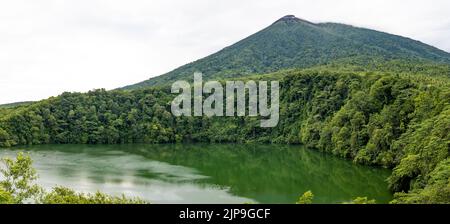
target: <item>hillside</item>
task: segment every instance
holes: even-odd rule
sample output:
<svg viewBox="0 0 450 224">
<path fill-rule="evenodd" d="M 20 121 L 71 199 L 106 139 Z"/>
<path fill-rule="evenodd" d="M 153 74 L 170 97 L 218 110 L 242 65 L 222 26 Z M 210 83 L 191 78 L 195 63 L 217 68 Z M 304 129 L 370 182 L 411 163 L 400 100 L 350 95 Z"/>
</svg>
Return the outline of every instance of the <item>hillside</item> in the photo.
<svg viewBox="0 0 450 224">
<path fill-rule="evenodd" d="M 174 117 L 170 112 L 170 102 L 173 98 L 169 88 L 149 88 L 131 91 L 108 91 L 100 90 L 87 93 L 68 93 L 18 109 L 0 117 L 0 147 L 8 147 L 13 145 L 78 143 L 83 144 L 152 143 L 199 142 L 215 142 L 303 144 L 311 148 L 323 151 L 364 164 L 388 167 L 394 169 L 389 181 L 391 190 L 396 193 L 395 203 L 449 203 L 450 195 L 449 156 L 448 145 L 450 121 L 450 88 L 448 79 L 442 78 L 437 79 L 419 75 L 401 75 L 366 72 L 342 72 L 320 68 L 315 69 L 283 71 L 262 76 L 266 79 L 281 77 L 280 108 L 280 121 L 277 127 L 269 129 L 259 127 L 259 117 Z"/>
<path fill-rule="evenodd" d="M 23 102 L 17 102 L 13 103 L 3 104 L 0 105 L 0 109 L 7 108 L 14 108 L 16 107 L 28 105 L 33 103 L 33 101 L 27 101 Z"/>
<path fill-rule="evenodd" d="M 194 72 L 201 71 L 205 80 L 212 79 L 222 79 L 267 73 L 289 68 L 305 68 L 329 63 L 342 60 L 363 65 L 372 61 L 382 61 L 401 60 L 423 63 L 450 64 L 450 54 L 436 48 L 411 39 L 372 30 L 334 23 L 320 23 L 316 24 L 291 16 L 285 16 L 266 28 L 216 53 L 178 68 L 161 76 L 155 77 L 140 83 L 124 87 L 123 89 L 135 89 L 150 86 L 168 84 L 181 79 L 190 80 Z"/>
<path fill-rule="evenodd" d="M 391 168 L 393 172 L 388 181 L 391 191 L 395 193 L 394 203 L 450 203 L 450 165 L 449 150 L 450 128 L 450 58 L 448 53 L 410 39 L 370 30 L 332 23 L 315 24 L 290 16 L 282 18 L 267 28 L 217 53 L 156 78 L 125 88 L 131 91 L 115 90 L 111 91 L 99 90 L 82 93 L 68 93 L 24 106 L 0 109 L 0 147 L 42 144 L 63 144 L 184 143 L 197 142 L 299 144 L 351 160 L 357 163 Z M 280 80 L 280 122 L 275 128 L 260 128 L 259 117 L 174 117 L 171 113 L 170 103 L 174 97 L 167 84 L 179 79 L 191 79 L 193 71 L 203 71 L 205 79 Z"/>
</svg>

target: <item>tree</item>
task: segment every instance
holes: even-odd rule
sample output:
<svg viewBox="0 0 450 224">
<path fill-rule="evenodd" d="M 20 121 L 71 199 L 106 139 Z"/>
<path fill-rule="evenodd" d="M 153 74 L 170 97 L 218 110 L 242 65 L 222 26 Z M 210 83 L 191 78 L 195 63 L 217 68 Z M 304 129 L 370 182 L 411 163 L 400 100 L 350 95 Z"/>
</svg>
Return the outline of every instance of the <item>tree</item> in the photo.
<svg viewBox="0 0 450 224">
<path fill-rule="evenodd" d="M 6 191 L 1 187 L 0 188 L 0 204 L 12 204 L 14 203 L 14 199 L 12 195 L 10 193 Z"/>
<path fill-rule="evenodd" d="M 308 191 L 303 194 L 303 195 L 299 197 L 298 202 L 297 200 L 296 204 L 312 204 L 314 196 L 312 192 L 310 191 Z"/>
<path fill-rule="evenodd" d="M 261 129 L 258 125 L 258 117 L 214 117 L 210 118 L 196 117 L 173 117 L 170 112 L 170 102 L 174 97 L 167 87 L 153 87 L 141 90 L 125 91 L 115 90 L 111 91 L 97 90 L 86 93 L 65 93 L 59 96 L 21 107 L 0 110 L 0 147 L 19 145 L 52 143 L 91 144 L 116 143 L 157 143 L 192 142 L 211 142 L 299 144 L 350 159 L 357 163 L 380 166 L 394 169 L 388 182 L 393 193 L 406 192 L 407 194 L 425 189 L 430 183 L 430 174 L 440 162 L 448 158 L 449 154 L 448 145 L 450 121 L 450 67 L 432 64 L 395 61 L 391 62 L 365 61 L 363 66 L 355 66 L 355 60 L 350 60 L 332 65 L 300 70 L 281 71 L 261 76 L 252 76 L 251 79 L 280 79 L 280 121 L 277 127 L 270 129 Z M 446 195 L 444 191 L 435 195 Z"/>
<path fill-rule="evenodd" d="M 10 135 L 5 130 L 0 127 L 0 147 L 9 147 L 13 144 L 10 143 L 13 143 L 14 144 L 12 140 L 10 139 Z"/>
<path fill-rule="evenodd" d="M 30 203 L 53 204 L 141 204 L 148 203 L 138 198 L 128 198 L 123 195 L 119 197 L 109 195 L 99 192 L 91 194 L 78 193 L 68 188 L 62 187 L 56 187 L 50 192 L 46 192 L 39 186 L 33 183 L 37 178 L 36 170 L 32 166 L 32 159 L 28 154 L 18 153 L 16 159 L 6 158 L 2 159 L 5 167 L 0 169 L 0 173 L 4 176 L 4 180 L 0 182 L 0 204 L 13 204 Z"/>
<path fill-rule="evenodd" d="M 0 185 L 4 190 L 7 193 L 14 198 L 14 203 L 22 203 L 26 200 L 38 196 L 43 190 L 37 185 L 33 183 L 37 178 L 36 170 L 32 166 L 32 162 L 31 157 L 27 154 L 19 153 L 15 160 L 8 158 L 1 159 L 4 165 L 4 168 L 0 168 L 0 173 L 4 176 L 4 180 L 0 181 Z"/>
<path fill-rule="evenodd" d="M 370 200 L 366 197 L 358 197 L 354 199 L 350 204 L 376 204 L 376 201 L 372 199 L 373 200 Z"/>
<path fill-rule="evenodd" d="M 41 198 L 40 198 L 38 202 L 44 204 L 143 204 L 148 203 L 138 198 L 127 198 L 123 195 L 119 197 L 115 196 L 111 196 L 100 192 L 97 192 L 94 194 L 76 193 L 75 191 L 68 188 L 62 187 L 55 187 L 51 192 L 47 193 Z"/>
</svg>

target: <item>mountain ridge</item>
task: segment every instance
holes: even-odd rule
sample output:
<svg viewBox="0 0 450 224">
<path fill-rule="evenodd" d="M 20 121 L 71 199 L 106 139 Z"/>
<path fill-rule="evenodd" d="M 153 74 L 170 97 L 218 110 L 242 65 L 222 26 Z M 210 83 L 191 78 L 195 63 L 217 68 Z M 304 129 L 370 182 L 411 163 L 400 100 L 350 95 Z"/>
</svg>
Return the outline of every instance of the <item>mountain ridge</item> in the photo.
<svg viewBox="0 0 450 224">
<path fill-rule="evenodd" d="M 126 86 L 120 89 L 136 89 L 144 87 L 168 84 L 180 79 L 189 80 L 194 72 L 202 72 L 205 80 L 212 79 L 225 79 L 273 72 L 284 69 L 297 68 L 306 68 L 329 63 L 343 58 L 362 57 L 369 61 L 380 58 L 387 61 L 396 59 L 413 60 L 450 64 L 450 53 L 444 51 L 416 40 L 409 38 L 369 29 L 338 23 L 314 23 L 296 17 L 292 15 L 282 17 L 267 27 L 258 32 L 247 37 L 210 55 L 179 67 L 169 72 L 132 85 Z"/>
</svg>

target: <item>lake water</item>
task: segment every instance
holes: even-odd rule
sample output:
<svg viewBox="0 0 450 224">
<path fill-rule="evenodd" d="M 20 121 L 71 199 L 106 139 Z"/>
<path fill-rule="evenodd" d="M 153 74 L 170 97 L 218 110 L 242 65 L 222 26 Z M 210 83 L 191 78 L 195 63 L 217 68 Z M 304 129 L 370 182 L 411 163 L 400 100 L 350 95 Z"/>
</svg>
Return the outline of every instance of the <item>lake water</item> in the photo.
<svg viewBox="0 0 450 224">
<path fill-rule="evenodd" d="M 133 144 L 129 145 L 47 145 L 24 147 L 20 149 L 0 149 L 0 157 L 13 157 L 20 151 L 29 151 L 39 175 L 38 183 L 48 189 L 57 185 L 69 187 L 81 192 L 94 192 L 98 190 L 115 195 L 137 196 L 154 203 L 295 203 L 299 196 L 310 189 L 314 195 L 314 203 L 341 203 L 359 196 L 366 196 L 380 203 L 387 203 L 392 197 L 387 188 L 386 178 L 391 174 L 389 170 L 358 165 L 351 162 L 326 154 L 306 149 L 301 146 L 269 145 L 205 144 L 171 145 L 150 145 Z"/>
</svg>

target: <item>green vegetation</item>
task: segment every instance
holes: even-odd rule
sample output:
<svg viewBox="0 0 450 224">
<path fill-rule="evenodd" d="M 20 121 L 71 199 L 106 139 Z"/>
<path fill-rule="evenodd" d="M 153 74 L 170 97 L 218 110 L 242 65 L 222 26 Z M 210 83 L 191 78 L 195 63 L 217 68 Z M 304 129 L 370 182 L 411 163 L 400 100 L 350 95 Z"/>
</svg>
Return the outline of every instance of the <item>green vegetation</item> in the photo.
<svg viewBox="0 0 450 224">
<path fill-rule="evenodd" d="M 411 203 L 430 204 L 437 203 L 448 204 L 450 196 L 450 159 L 447 158 L 446 160 L 440 162 L 436 168 L 430 173 L 428 182 L 423 184 L 426 187 L 422 188 L 418 187 L 407 194 L 402 192 L 394 194 L 396 199 L 390 203 Z"/>
<path fill-rule="evenodd" d="M 351 203 L 352 204 L 376 204 L 376 201 L 372 199 L 373 200 L 370 200 L 366 197 L 358 197 L 354 199 Z"/>
<path fill-rule="evenodd" d="M 36 170 L 32 166 L 32 161 L 30 156 L 19 152 L 15 160 L 8 158 L 2 159 L 4 166 L 0 170 L 4 180 L 0 181 L 0 204 L 16 204 L 29 203 L 54 204 L 142 204 L 146 202 L 137 198 L 133 199 L 129 199 L 124 196 L 119 197 L 107 195 L 100 192 L 93 194 L 89 194 L 77 193 L 70 189 L 62 187 L 56 187 L 50 192 L 46 192 L 39 186 L 34 183 L 37 178 Z"/>
<path fill-rule="evenodd" d="M 5 202 L 22 203 L 26 200 L 31 199 L 37 200 L 36 196 L 40 194 L 42 190 L 38 185 L 34 184 L 34 182 L 37 178 L 36 171 L 32 167 L 32 161 L 30 157 L 20 153 L 17 156 L 16 160 L 11 159 L 7 158 L 2 159 L 3 163 L 5 167 L 0 169 L 0 172 L 4 180 L 0 181 L 0 189 L 2 189 L 0 192 L 5 195 Z"/>
<path fill-rule="evenodd" d="M 296 204 L 312 204 L 314 196 L 312 192 L 310 191 L 308 191 L 303 194 L 303 195 L 299 197 L 298 202 L 297 200 Z"/>
<path fill-rule="evenodd" d="M 418 75 L 401 75 L 364 72 L 337 72 L 320 68 L 319 69 L 293 70 L 271 74 L 275 77 L 281 77 L 280 122 L 276 128 L 266 129 L 258 127 L 258 118 L 250 117 L 184 117 L 174 118 L 170 112 L 170 103 L 173 98 L 168 88 L 155 88 L 132 91 L 92 91 L 86 94 L 68 93 L 18 109 L 0 118 L 0 145 L 4 146 L 55 143 L 85 143 L 94 144 L 111 143 L 231 142 L 246 143 L 244 142 L 304 144 L 309 147 L 334 154 L 366 165 L 376 165 L 393 168 L 393 173 L 389 180 L 391 191 L 397 192 L 398 202 L 410 202 L 406 198 L 410 196 L 416 198 L 422 195 L 430 199 L 429 203 L 440 202 L 436 198 L 448 191 L 448 165 L 439 165 L 448 158 L 450 115 L 450 91 L 449 82 L 444 78 L 434 78 Z M 441 199 L 448 203 L 449 197 Z"/>
<path fill-rule="evenodd" d="M 10 193 L 6 191 L 1 187 L 0 188 L 0 204 L 14 204 L 15 201 L 13 197 Z"/>
<path fill-rule="evenodd" d="M 365 67 L 371 67 L 378 71 L 381 67 L 376 67 L 381 63 L 390 63 L 394 65 L 389 67 L 394 69 L 396 61 L 397 68 L 410 73 L 414 71 L 422 71 L 421 66 L 433 62 L 432 67 L 446 67 L 446 73 L 436 73 L 440 75 L 450 75 L 448 68 L 450 61 L 450 54 L 444 51 L 411 39 L 372 30 L 334 23 L 320 23 L 316 24 L 290 16 L 285 16 L 268 27 L 216 53 L 178 68 L 161 76 L 155 77 L 140 83 L 124 87 L 124 89 L 136 89 L 144 87 L 166 85 L 178 80 L 191 80 L 194 72 L 201 71 L 205 80 L 219 80 L 273 72 L 291 68 L 307 68 L 320 65 L 336 64 L 341 65 L 349 63 L 356 66 Z"/>
<path fill-rule="evenodd" d="M 17 107 L 28 105 L 34 103 L 31 101 L 26 101 L 24 102 L 19 102 L 7 104 L 2 104 L 0 105 L 0 109 L 16 108 Z"/>
<path fill-rule="evenodd" d="M 296 203 L 297 204 L 311 204 L 313 203 L 314 195 L 311 191 L 307 191 L 302 196 L 301 195 Z M 342 203 L 345 204 L 376 204 L 376 201 L 372 199 L 373 200 L 370 200 L 366 197 L 358 197 L 349 203 Z"/>
<path fill-rule="evenodd" d="M 267 28 L 217 53 L 179 68 L 164 75 L 124 88 L 132 91 L 117 90 L 113 91 L 98 90 L 85 93 L 68 93 L 29 105 L 0 109 L 0 147 L 54 143 L 79 143 L 86 144 L 205 142 L 270 143 L 303 144 L 311 148 L 330 153 L 362 164 L 383 166 L 394 169 L 389 181 L 390 189 L 396 194 L 393 203 L 450 203 L 449 191 L 450 171 L 448 159 L 450 143 L 450 54 L 435 48 L 410 39 L 375 31 L 333 23 L 315 24 L 287 15 Z M 170 103 L 173 98 L 167 85 L 179 79 L 191 80 L 195 71 L 203 71 L 205 79 L 254 78 L 280 80 L 280 123 L 276 128 L 266 129 L 258 127 L 259 118 L 251 117 L 214 118 L 202 117 L 173 117 L 170 112 Z M 301 69 L 281 70 L 288 68 L 307 68 Z M 254 74 L 273 73 L 259 76 Z"/>
<path fill-rule="evenodd" d="M 55 187 L 52 191 L 44 195 L 38 202 L 44 204 L 146 204 L 146 202 L 138 198 L 130 199 L 126 198 L 123 194 L 121 197 L 112 196 L 99 192 L 92 194 L 77 193 L 70 189 L 63 187 Z"/>
</svg>

